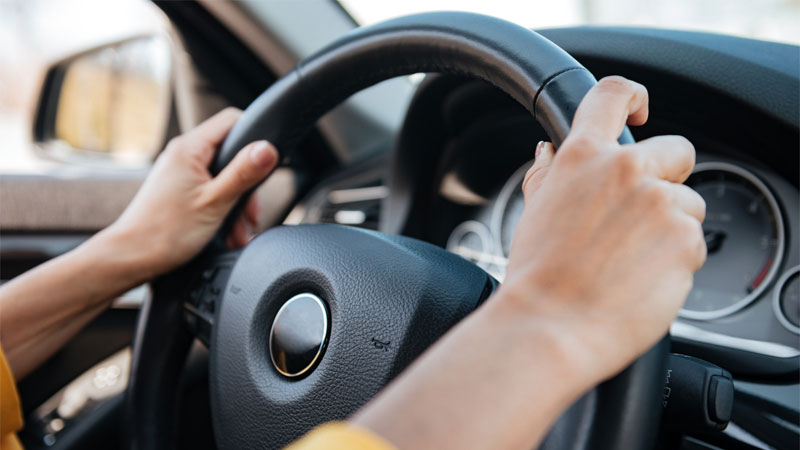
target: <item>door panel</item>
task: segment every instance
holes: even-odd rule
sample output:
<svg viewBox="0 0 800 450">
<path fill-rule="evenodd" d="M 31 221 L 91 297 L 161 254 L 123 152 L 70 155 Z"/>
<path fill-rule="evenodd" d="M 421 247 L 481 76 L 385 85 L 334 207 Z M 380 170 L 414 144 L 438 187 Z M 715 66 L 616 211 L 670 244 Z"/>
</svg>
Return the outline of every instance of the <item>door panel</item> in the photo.
<svg viewBox="0 0 800 450">
<path fill-rule="evenodd" d="M 146 172 L 126 173 L 113 174 L 82 173 L 78 170 L 65 170 L 61 173 L 53 175 L 0 175 L 0 203 L 2 210 L 0 217 L 0 228 L 5 234 L 22 235 L 34 232 L 73 232 L 90 233 L 103 228 L 114 221 L 133 197 L 144 178 Z"/>
</svg>

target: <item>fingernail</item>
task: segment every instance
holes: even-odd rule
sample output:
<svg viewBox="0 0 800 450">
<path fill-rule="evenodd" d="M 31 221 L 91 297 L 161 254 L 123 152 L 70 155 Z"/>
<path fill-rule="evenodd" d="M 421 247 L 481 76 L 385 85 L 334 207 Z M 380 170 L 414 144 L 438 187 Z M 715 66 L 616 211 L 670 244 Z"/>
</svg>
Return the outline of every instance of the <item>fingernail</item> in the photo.
<svg viewBox="0 0 800 450">
<path fill-rule="evenodd" d="M 535 152 L 535 158 L 537 158 L 539 157 L 544 146 L 544 141 L 539 141 L 536 147 Z"/>
<path fill-rule="evenodd" d="M 250 158 L 255 164 L 263 167 L 271 165 L 276 157 L 276 153 L 272 146 L 267 141 L 264 140 L 254 143 L 250 151 Z"/>
</svg>

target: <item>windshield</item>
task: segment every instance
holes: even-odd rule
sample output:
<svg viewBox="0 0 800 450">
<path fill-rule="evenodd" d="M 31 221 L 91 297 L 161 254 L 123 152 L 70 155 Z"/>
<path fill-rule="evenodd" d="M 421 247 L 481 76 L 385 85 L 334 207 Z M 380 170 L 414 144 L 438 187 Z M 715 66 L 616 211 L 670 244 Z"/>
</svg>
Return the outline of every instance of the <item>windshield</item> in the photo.
<svg viewBox="0 0 800 450">
<path fill-rule="evenodd" d="M 388 2 L 371 0 L 339 0 L 341 4 L 360 25 L 367 25 L 394 17 L 426 11 L 449 10 L 467 11 L 485 14 L 505 19 L 529 28 L 542 28 L 584 25 L 614 25 L 652 27 L 713 32 L 774 41 L 800 44 L 800 0 L 547 0 L 410 0 Z"/>
</svg>

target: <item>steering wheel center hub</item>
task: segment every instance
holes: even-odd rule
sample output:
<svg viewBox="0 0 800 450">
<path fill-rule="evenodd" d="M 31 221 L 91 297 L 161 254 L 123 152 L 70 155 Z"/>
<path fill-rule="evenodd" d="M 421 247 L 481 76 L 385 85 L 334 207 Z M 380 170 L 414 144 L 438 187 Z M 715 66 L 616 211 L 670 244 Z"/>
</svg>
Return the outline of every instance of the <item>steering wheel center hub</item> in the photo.
<svg viewBox="0 0 800 450">
<path fill-rule="evenodd" d="M 283 447 L 319 423 L 346 418 L 375 394 L 448 329 L 470 313 L 489 294 L 490 278 L 483 270 L 465 260 L 438 247 L 417 240 L 354 228 L 328 225 L 299 225 L 273 228 L 252 240 L 241 254 L 233 268 L 216 315 L 212 332 L 210 372 L 212 415 L 221 448 L 254 448 L 269 442 L 270 447 Z"/>
<path fill-rule="evenodd" d="M 328 337 L 328 313 L 324 302 L 317 296 L 311 293 L 302 293 L 293 297 L 282 306 L 276 315 L 270 333 L 270 356 L 274 367 L 281 374 L 290 378 L 302 376 L 310 372 L 322 356 Z"/>
</svg>

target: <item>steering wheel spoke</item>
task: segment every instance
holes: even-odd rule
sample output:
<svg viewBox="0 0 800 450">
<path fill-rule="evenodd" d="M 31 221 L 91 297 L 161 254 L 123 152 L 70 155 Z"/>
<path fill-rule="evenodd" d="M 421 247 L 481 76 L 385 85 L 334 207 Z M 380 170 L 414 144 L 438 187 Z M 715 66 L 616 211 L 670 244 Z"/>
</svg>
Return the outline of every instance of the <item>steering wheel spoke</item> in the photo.
<svg viewBox="0 0 800 450">
<path fill-rule="evenodd" d="M 193 268 L 194 275 L 189 284 L 188 292 L 183 303 L 183 322 L 190 332 L 208 347 L 210 347 L 211 335 L 214 322 L 214 317 L 232 269 L 241 252 L 237 251 L 231 251 L 208 257 L 202 258 L 196 262 Z"/>
</svg>

